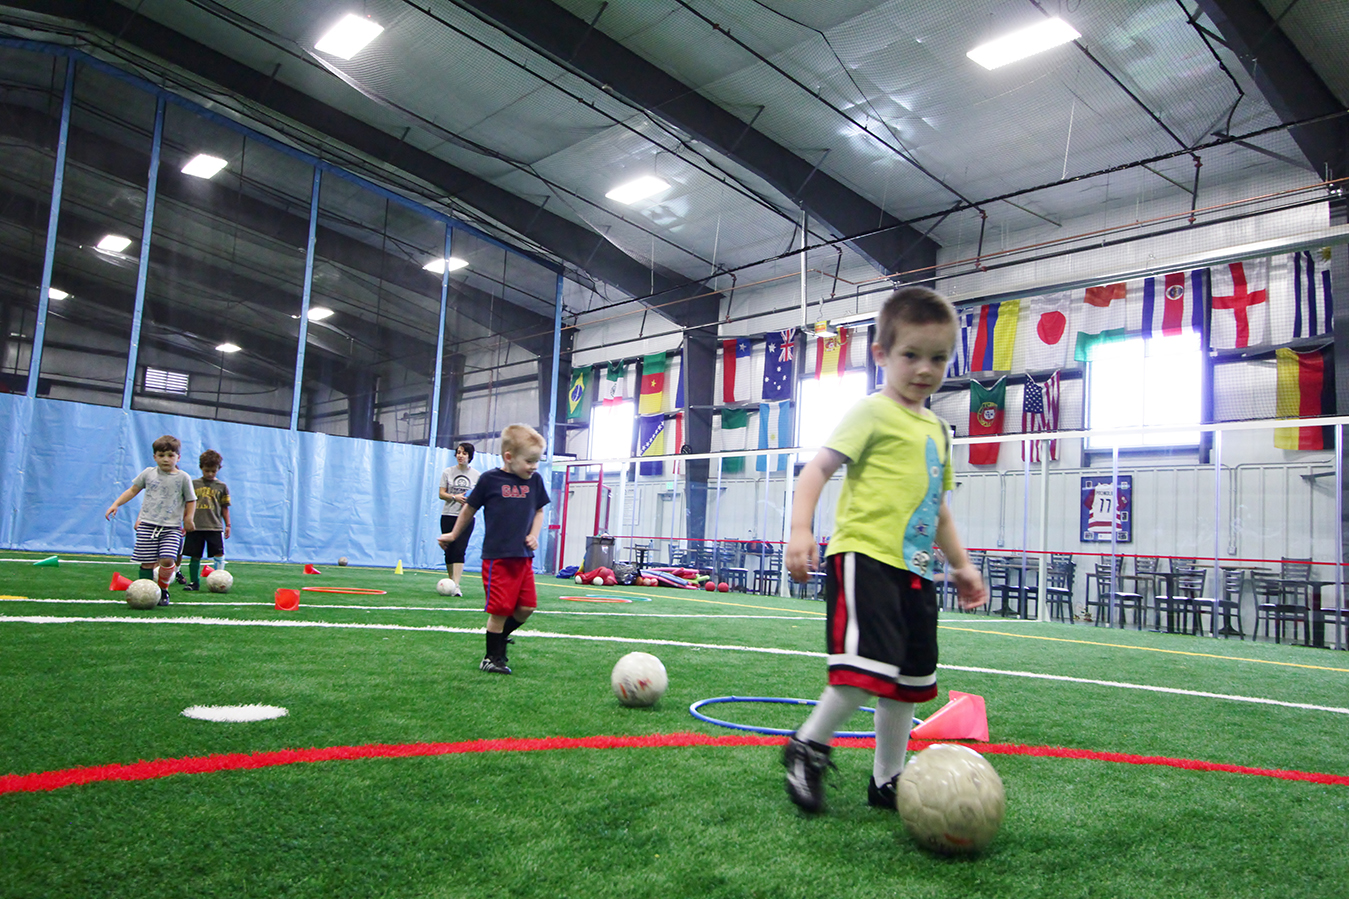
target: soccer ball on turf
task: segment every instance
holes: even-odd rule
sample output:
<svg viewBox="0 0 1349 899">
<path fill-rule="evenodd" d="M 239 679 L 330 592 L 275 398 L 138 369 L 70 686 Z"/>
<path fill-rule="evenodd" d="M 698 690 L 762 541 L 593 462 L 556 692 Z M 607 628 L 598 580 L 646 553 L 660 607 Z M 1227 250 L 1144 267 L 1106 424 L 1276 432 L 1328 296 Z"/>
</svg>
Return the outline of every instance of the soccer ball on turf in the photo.
<svg viewBox="0 0 1349 899">
<path fill-rule="evenodd" d="M 668 677 L 664 666 L 656 656 L 643 652 L 632 652 L 622 657 L 615 665 L 611 674 L 611 685 L 614 693 L 622 705 L 630 707 L 644 707 L 653 705 L 664 693 L 668 685 Z"/>
<path fill-rule="evenodd" d="M 446 596 L 454 595 L 456 588 L 455 582 L 451 578 L 447 577 L 439 580 L 436 585 L 436 590 L 439 595 Z"/>
<path fill-rule="evenodd" d="M 979 852 L 994 838 L 1004 817 L 1005 795 L 1002 781 L 993 767 L 978 753 L 965 745 L 936 744 L 917 754 L 907 765 L 897 784 L 897 809 L 909 834 L 920 846 L 944 854 L 963 854 Z"/>
<path fill-rule="evenodd" d="M 161 589 L 155 580 L 141 578 L 135 581 L 126 589 L 126 597 L 128 605 L 134 609 L 149 609 L 157 606 L 162 596 Z"/>
<path fill-rule="evenodd" d="M 212 572 L 206 579 L 206 585 L 210 593 L 228 593 L 232 587 L 233 581 L 233 577 L 231 573 L 223 570 L 218 570 Z"/>
<path fill-rule="evenodd" d="M 343 556 L 338 559 L 337 565 L 344 567 L 348 565 L 348 557 Z"/>
</svg>

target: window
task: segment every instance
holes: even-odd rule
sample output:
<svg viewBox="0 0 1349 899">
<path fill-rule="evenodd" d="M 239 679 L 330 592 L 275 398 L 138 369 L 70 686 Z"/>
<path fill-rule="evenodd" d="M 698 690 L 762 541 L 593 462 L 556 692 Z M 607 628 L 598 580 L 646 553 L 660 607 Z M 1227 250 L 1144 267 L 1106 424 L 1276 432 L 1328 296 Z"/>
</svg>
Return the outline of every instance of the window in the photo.
<svg viewBox="0 0 1349 899">
<path fill-rule="evenodd" d="M 634 419 L 634 402 L 622 402 L 607 405 L 597 404 L 592 408 L 590 431 L 590 458 L 595 459 L 618 458 L 626 459 L 631 456 Z M 618 471 L 623 469 L 626 463 L 607 463 L 604 467 L 605 471 Z"/>
<path fill-rule="evenodd" d="M 799 446 L 805 449 L 814 449 L 822 446 L 848 410 L 866 396 L 868 374 L 864 371 L 853 371 L 840 376 L 823 379 L 808 379 L 800 382 Z"/>
<path fill-rule="evenodd" d="M 1087 367 L 1087 425 L 1092 430 L 1146 426 L 1195 425 L 1201 421 L 1202 352 L 1197 334 L 1146 339 L 1138 338 L 1098 344 L 1093 348 Z M 1087 450 L 1134 447 L 1194 447 L 1199 444 L 1199 430 L 1179 429 L 1145 434 L 1087 436 Z"/>
<path fill-rule="evenodd" d="M 146 367 L 144 390 L 186 396 L 188 395 L 189 377 L 188 373 L 171 371 L 152 367 Z"/>
</svg>

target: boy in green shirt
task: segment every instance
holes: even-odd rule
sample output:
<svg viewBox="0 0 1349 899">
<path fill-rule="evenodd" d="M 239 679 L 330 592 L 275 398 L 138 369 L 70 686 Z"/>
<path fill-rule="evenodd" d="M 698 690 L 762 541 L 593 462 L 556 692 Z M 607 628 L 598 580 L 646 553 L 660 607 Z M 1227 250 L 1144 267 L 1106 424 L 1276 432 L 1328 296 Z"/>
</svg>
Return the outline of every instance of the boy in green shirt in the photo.
<svg viewBox="0 0 1349 899">
<path fill-rule="evenodd" d="M 851 408 L 819 453 L 803 469 L 796 484 L 785 564 L 794 581 L 805 582 L 818 552 L 811 521 L 824 486 L 841 465 L 848 464 L 826 560 L 826 636 L 829 684 L 809 718 L 790 739 L 784 753 L 787 792 L 794 803 L 812 814 L 823 808 L 823 778 L 834 733 L 871 695 L 875 695 L 876 750 L 868 796 L 869 805 L 895 810 L 895 784 L 903 769 L 914 705 L 936 697 L 937 603 L 932 577 L 933 543 L 946 554 L 962 608 L 975 608 L 987 602 L 988 594 L 979 571 L 970 564 L 944 497 L 952 489 L 950 427 L 924 406 L 941 385 L 956 338 L 956 311 L 946 299 L 925 287 L 906 287 L 891 295 L 880 310 L 872 356 L 885 373 L 884 388 Z"/>
</svg>

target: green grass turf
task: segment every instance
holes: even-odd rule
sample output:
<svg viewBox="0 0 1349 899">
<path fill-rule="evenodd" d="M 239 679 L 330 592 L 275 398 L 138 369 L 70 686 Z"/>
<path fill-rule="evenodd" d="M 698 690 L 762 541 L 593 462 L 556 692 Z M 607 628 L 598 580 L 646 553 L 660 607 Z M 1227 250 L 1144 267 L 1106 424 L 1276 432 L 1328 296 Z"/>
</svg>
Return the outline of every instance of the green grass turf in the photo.
<svg viewBox="0 0 1349 899">
<path fill-rule="evenodd" d="M 1242 775 L 1065 759 L 990 755 L 1007 786 L 1009 815 L 993 846 L 979 859 L 946 860 L 912 848 L 895 817 L 865 805 L 870 749 L 838 748 L 826 815 L 802 818 L 784 797 L 777 747 L 709 747 L 488 753 L 315 763 L 0 795 L 0 896 L 577 896 L 951 896 L 1333 896 L 1349 881 L 1349 788 Z M 0 773 L 292 748 L 528 737 L 734 732 L 692 719 L 689 702 L 724 695 L 816 698 L 824 683 L 824 661 L 816 656 L 740 652 L 711 645 L 821 651 L 821 604 L 775 597 L 591 588 L 540 577 L 541 610 L 517 635 L 510 678 L 479 673 L 483 636 L 425 628 L 481 628 L 481 584 L 469 575 L 462 600 L 435 595 L 438 573 L 323 567 L 323 576 L 301 576 L 301 565 L 230 564 L 236 587 L 228 596 L 174 592 L 172 607 L 134 613 L 106 589 L 113 569 L 135 574 L 124 560 L 77 566 L 68 562 L 54 569 L 0 561 L 0 594 L 78 602 L 0 601 L 0 615 L 393 625 L 412 630 L 0 622 Z M 955 689 L 985 696 L 993 741 L 1196 759 L 1245 766 L 1349 774 L 1349 715 L 947 668 L 939 673 L 943 695 L 917 712 L 925 718 Z M 941 633 L 943 665 L 1039 673 L 1343 707 L 1349 657 L 1322 650 L 946 614 Z M 657 653 L 671 674 L 670 692 L 651 710 L 622 709 L 607 681 L 614 660 L 635 648 Z M 181 717 L 187 705 L 267 703 L 290 709 L 285 719 L 222 725 Z M 795 727 L 804 708 L 736 703 L 708 708 L 715 717 L 773 727 Z M 390 591 L 376 597 L 305 593 L 296 613 L 272 609 L 273 590 L 304 585 L 373 587 Z M 562 601 L 562 595 L 650 595 L 652 602 L 589 604 Z M 685 641 L 703 646 L 649 645 L 648 640 Z M 860 713 L 848 726 L 865 730 L 870 718 Z M 541 633 L 615 640 L 548 639 Z"/>
</svg>

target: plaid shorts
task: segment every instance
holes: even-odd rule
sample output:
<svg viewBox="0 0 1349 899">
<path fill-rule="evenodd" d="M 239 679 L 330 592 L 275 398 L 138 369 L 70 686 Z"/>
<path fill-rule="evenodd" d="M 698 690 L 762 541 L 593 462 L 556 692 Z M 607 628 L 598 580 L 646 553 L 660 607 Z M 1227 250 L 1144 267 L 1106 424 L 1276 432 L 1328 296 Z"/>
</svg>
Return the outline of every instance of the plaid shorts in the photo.
<svg viewBox="0 0 1349 899">
<path fill-rule="evenodd" d="M 162 558 L 178 558 L 182 550 L 184 539 L 184 531 L 181 526 L 173 527 L 141 523 L 136 526 L 136 537 L 131 560 L 145 566 L 155 565 Z"/>
</svg>

